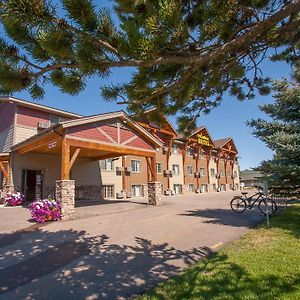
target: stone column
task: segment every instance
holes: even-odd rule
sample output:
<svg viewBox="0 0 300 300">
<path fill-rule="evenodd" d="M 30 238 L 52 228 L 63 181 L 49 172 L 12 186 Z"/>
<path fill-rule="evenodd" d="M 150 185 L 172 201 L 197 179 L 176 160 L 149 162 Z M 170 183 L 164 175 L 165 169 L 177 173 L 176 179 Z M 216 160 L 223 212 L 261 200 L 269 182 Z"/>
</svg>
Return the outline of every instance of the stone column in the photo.
<svg viewBox="0 0 300 300">
<path fill-rule="evenodd" d="M 162 200 L 161 183 L 156 181 L 154 182 L 149 182 L 148 185 L 148 205 L 162 205 Z"/>
<path fill-rule="evenodd" d="M 75 181 L 73 180 L 57 180 L 56 183 L 56 200 L 60 203 L 62 210 L 62 218 L 63 220 L 67 220 L 74 219 L 75 217 Z"/>
</svg>

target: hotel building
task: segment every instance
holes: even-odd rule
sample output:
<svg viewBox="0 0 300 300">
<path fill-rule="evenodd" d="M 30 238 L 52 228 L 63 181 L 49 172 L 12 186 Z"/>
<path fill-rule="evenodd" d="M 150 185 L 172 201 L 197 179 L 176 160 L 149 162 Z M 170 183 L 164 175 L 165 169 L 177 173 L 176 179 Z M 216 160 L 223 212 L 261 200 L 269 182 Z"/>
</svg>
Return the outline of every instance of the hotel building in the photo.
<svg viewBox="0 0 300 300">
<path fill-rule="evenodd" d="M 0 189 L 20 190 L 29 202 L 55 193 L 56 180 L 75 180 L 75 200 L 111 199 L 148 196 L 148 182 L 159 182 L 162 193 L 166 195 L 213 192 L 239 189 L 240 185 L 236 147 L 232 138 L 213 140 L 206 127 L 200 127 L 188 137 L 181 136 L 163 114 L 159 115 L 160 120 L 156 123 L 152 121 L 151 114 L 155 114 L 154 110 L 146 111 L 143 117 L 129 116 L 122 111 L 89 116 L 84 116 L 11 97 L 0 97 Z"/>
</svg>

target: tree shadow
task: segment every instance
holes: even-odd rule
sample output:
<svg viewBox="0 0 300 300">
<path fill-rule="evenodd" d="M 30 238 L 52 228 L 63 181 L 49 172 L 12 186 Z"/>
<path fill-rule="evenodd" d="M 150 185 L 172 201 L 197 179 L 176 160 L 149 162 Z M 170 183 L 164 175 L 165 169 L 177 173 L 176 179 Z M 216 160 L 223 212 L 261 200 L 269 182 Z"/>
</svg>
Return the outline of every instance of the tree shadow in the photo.
<svg viewBox="0 0 300 300">
<path fill-rule="evenodd" d="M 258 210 L 245 211 L 244 213 L 240 214 L 235 213 L 228 209 L 222 209 L 216 208 L 218 209 L 199 209 L 186 211 L 186 213 L 179 215 L 193 217 L 198 217 L 206 219 L 203 223 L 212 224 L 219 224 L 231 226 L 236 227 L 251 227 L 265 220 L 265 219 Z"/>
<path fill-rule="evenodd" d="M 57 232 L 52 232 L 36 229 L 25 233 L 19 238 L 19 233 L 8 234 L 8 236 L 16 234 L 18 238 L 10 238 L 3 235 L 0 238 L 15 240 L 14 244 L 9 243 L 0 249 L 0 294 L 3 298 L 22 299 L 94 299 L 102 298 L 113 299 L 138 294 L 175 275 L 181 270 L 183 266 L 190 265 L 202 259 L 211 253 L 210 249 L 205 247 L 197 249 L 185 250 L 176 249 L 165 243 L 156 244 L 149 240 L 137 237 L 132 245 L 122 245 L 114 243 L 109 243 L 109 237 L 105 235 L 90 237 L 84 231 L 64 230 Z"/>
</svg>

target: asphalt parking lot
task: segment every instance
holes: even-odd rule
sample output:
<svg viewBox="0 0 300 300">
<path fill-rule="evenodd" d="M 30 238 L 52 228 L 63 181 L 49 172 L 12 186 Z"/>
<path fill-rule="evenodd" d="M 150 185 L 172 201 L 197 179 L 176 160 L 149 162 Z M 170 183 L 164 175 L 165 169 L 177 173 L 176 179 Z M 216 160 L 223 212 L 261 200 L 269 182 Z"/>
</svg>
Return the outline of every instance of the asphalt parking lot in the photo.
<svg viewBox="0 0 300 300">
<path fill-rule="evenodd" d="M 231 212 L 229 202 L 237 192 L 223 192 L 185 196 L 165 197 L 163 206 L 148 206 L 144 200 L 115 201 L 111 200 L 101 204 L 84 206 L 80 204 L 76 211 L 76 219 L 71 221 L 60 221 L 38 227 L 29 221 L 30 217 L 27 208 L 0 208 L 0 299 L 122 299 L 141 293 L 173 275 L 229 242 L 241 236 L 252 226 L 264 220 L 257 210 L 247 211 L 241 215 Z"/>
</svg>

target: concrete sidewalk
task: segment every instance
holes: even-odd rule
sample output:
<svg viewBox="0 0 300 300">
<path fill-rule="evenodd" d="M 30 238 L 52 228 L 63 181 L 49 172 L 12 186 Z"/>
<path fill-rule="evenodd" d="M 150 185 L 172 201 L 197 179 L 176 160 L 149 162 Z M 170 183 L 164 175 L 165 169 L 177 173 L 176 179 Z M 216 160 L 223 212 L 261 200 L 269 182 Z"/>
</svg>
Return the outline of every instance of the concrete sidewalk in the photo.
<svg viewBox="0 0 300 300">
<path fill-rule="evenodd" d="M 173 196 L 164 199 L 164 205 L 160 207 L 147 206 L 144 201 L 113 201 L 108 204 L 94 205 L 76 208 L 76 220 L 52 223 L 42 227 L 33 227 L 28 222 L 26 230 L 11 233 L 11 228 L 6 227 L 7 233 L 1 227 L 0 244 L 0 299 L 121 299 L 140 293 L 177 273 L 185 267 L 197 261 L 224 244 L 239 237 L 251 226 L 263 220 L 257 210 L 247 211 L 241 215 L 231 212 L 229 203 L 235 192 L 224 192 L 187 196 Z M 0 218 L 2 219 L 3 210 L 0 209 Z M 18 219 L 22 211 L 18 212 Z M 17 224 L 22 225 L 20 219 Z"/>
</svg>

